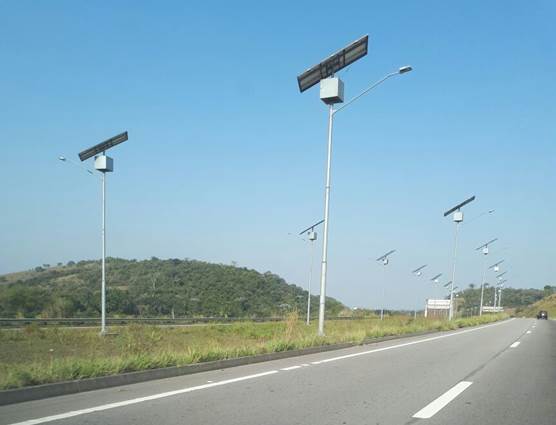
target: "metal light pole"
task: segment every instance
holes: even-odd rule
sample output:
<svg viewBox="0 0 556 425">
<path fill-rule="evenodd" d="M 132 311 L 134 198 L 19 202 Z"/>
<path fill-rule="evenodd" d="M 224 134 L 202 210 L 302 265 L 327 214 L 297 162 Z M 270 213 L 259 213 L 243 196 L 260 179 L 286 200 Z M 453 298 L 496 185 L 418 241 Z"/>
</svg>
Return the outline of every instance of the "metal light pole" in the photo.
<svg viewBox="0 0 556 425">
<path fill-rule="evenodd" d="M 484 285 L 484 289 L 489 289 L 487 288 L 491 286 L 488 282 L 485 282 Z M 484 310 L 484 306 L 485 305 L 481 304 L 481 314 L 479 315 L 482 315 Z"/>
<path fill-rule="evenodd" d="M 501 307 L 502 292 L 504 284 L 504 283 L 508 280 L 504 279 L 499 282 L 499 292 L 498 303 L 498 307 L 502 308 Z"/>
<path fill-rule="evenodd" d="M 314 243 L 317 238 L 317 233 L 313 231 L 309 232 L 310 247 L 311 245 L 310 264 L 310 268 L 308 286 L 307 309 L 306 325 L 310 325 L 311 300 L 311 286 L 313 270 L 314 256 Z"/>
<path fill-rule="evenodd" d="M 325 189 L 324 221 L 323 244 L 323 249 L 321 267 L 320 298 L 319 303 L 319 311 L 318 334 L 320 336 L 324 336 L 324 318 L 325 310 L 326 288 L 328 245 L 329 210 L 330 198 L 331 164 L 332 142 L 333 114 L 334 114 L 333 105 L 330 103 L 328 113 L 328 130 L 327 153 L 326 178 Z"/>
<path fill-rule="evenodd" d="M 327 268 L 328 248 L 329 217 L 330 199 L 331 169 L 332 142 L 333 136 L 333 124 L 335 114 L 350 105 L 355 101 L 391 77 L 409 72 L 413 69 L 409 66 L 404 66 L 397 71 L 389 74 L 370 86 L 352 99 L 337 109 L 333 107 L 334 103 L 339 103 L 343 101 L 343 84 L 339 78 L 328 78 L 321 81 L 321 100 L 328 104 L 328 129 L 327 152 L 326 173 L 324 215 L 323 248 L 321 270 L 319 317 L 318 336 L 324 336 L 324 319 L 326 295 Z"/>
<path fill-rule="evenodd" d="M 106 334 L 106 275 L 105 271 L 106 245 L 106 173 L 113 170 L 113 159 L 108 157 L 103 154 L 95 157 L 95 167 L 101 174 L 102 209 L 101 231 L 102 245 L 101 272 L 101 335 Z M 83 169 L 92 175 L 94 175 L 92 171 L 74 162 L 63 156 L 59 156 L 59 161 L 68 162 Z M 111 169 L 106 168 L 108 163 L 108 167 Z"/>
<path fill-rule="evenodd" d="M 413 274 L 418 277 L 421 277 L 423 272 L 422 270 L 427 267 L 427 264 L 425 264 L 412 271 L 412 275 Z M 416 309 L 415 307 L 414 312 L 414 320 L 415 320 L 417 316 Z"/>
<path fill-rule="evenodd" d="M 323 252 L 322 256 L 319 313 L 318 336 L 324 336 L 324 319 L 326 295 L 327 262 L 328 254 L 329 212 L 330 206 L 331 163 L 333 124 L 334 115 L 390 77 L 412 71 L 411 67 L 407 66 L 400 68 L 397 72 L 389 74 L 362 92 L 343 106 L 335 110 L 334 104 L 343 102 L 344 94 L 344 84 L 339 78 L 334 78 L 335 73 L 366 55 L 368 51 L 368 36 L 366 35 L 340 50 L 321 62 L 308 69 L 297 77 L 300 92 L 307 90 L 320 82 L 320 99 L 328 105 L 328 133 L 325 190 L 324 215 Z"/>
<path fill-rule="evenodd" d="M 463 213 L 461 210 L 462 207 L 475 200 L 475 196 L 472 197 L 453 207 L 449 210 L 444 213 L 444 217 L 445 217 L 453 212 L 453 220 L 455 223 L 454 248 L 453 258 L 452 275 L 452 280 L 450 292 L 450 301 L 449 316 L 449 320 L 453 319 L 453 310 L 454 287 L 456 283 L 456 272 L 457 254 L 458 240 L 459 226 L 463 221 Z"/>
<path fill-rule="evenodd" d="M 100 334 L 102 335 L 106 334 L 106 172 L 113 172 L 113 159 L 105 155 L 104 150 L 102 154 L 95 157 L 95 169 L 101 173 L 102 177 L 102 225 L 101 229 L 102 239 L 101 279 L 101 329 Z"/>
<path fill-rule="evenodd" d="M 506 283 L 506 280 L 502 277 L 508 272 L 506 271 L 496 276 L 498 280 L 498 289 L 497 287 L 498 293 L 498 307 L 501 307 L 501 302 L 502 288 L 505 281 Z M 496 304 L 495 302 L 495 306 L 496 308 Z"/>
<path fill-rule="evenodd" d="M 385 289 L 386 285 L 384 282 L 382 285 L 382 294 L 381 305 L 380 320 L 382 321 L 384 317 L 385 294 Z M 388 265 L 389 261 L 387 258 L 385 258 L 382 263 L 384 267 L 384 277 L 386 274 L 386 266 Z"/>
<path fill-rule="evenodd" d="M 484 260 L 482 284 L 481 285 L 481 295 L 479 315 L 482 316 L 483 312 L 484 296 L 484 290 L 486 275 L 487 268 L 486 267 L 486 257 L 489 253 L 488 246 L 491 242 L 492 243 L 498 239 L 495 239 L 491 241 L 476 249 L 483 248 L 483 253 L 485 257 Z M 499 271 L 499 265 L 505 261 L 502 260 L 488 267 L 488 269 L 494 269 L 495 273 Z"/>
<path fill-rule="evenodd" d="M 483 263 L 483 274 L 481 282 L 481 295 L 480 299 L 479 316 L 482 316 L 483 312 L 483 311 L 484 289 L 486 276 L 486 258 L 488 254 L 488 248 L 486 248 L 486 253 L 483 249 L 484 258 Z"/>
<path fill-rule="evenodd" d="M 483 256 L 484 254 L 483 267 L 483 275 L 481 287 L 480 313 L 481 317 L 483 312 L 484 294 L 484 287 L 486 276 L 486 258 L 489 252 L 489 245 L 497 241 L 499 239 L 495 238 L 476 248 L 476 251 L 482 250 Z M 496 295 L 496 288 L 495 290 L 495 297 Z"/>
<path fill-rule="evenodd" d="M 106 246 L 106 177 L 105 173 L 107 170 L 103 171 L 97 167 L 97 158 L 103 157 L 104 164 L 106 164 L 106 157 L 104 154 L 95 158 L 95 168 L 101 172 L 102 211 L 102 222 L 101 227 L 102 247 L 101 270 L 101 329 L 100 334 L 103 335 L 106 333 L 106 279 L 105 268 Z M 92 171 L 74 162 L 63 156 L 59 156 L 59 161 L 68 162 L 81 168 L 88 172 L 89 174 L 93 175 Z M 109 158 L 112 164 L 113 164 L 112 158 Z"/>
<path fill-rule="evenodd" d="M 463 213 L 456 211 L 454 215 L 453 219 L 456 225 L 455 227 L 454 246 L 453 260 L 452 275 L 452 281 L 450 291 L 450 303 L 449 316 L 449 320 L 453 320 L 453 311 L 454 285 L 456 274 L 457 253 L 458 241 L 459 226 L 463 219 Z"/>
<path fill-rule="evenodd" d="M 397 251 L 395 250 L 391 250 L 389 251 L 383 255 L 377 258 L 376 261 L 381 262 L 381 264 L 385 267 L 389 264 L 389 256 Z M 385 295 L 385 289 L 386 285 L 384 282 L 382 285 L 382 298 L 381 307 L 380 320 L 383 320 L 384 315 Z M 386 272 L 384 272 L 384 276 L 386 276 Z M 386 270 L 385 268 L 383 269 Z"/>
<path fill-rule="evenodd" d="M 100 334 L 103 335 L 106 333 L 106 246 L 106 172 L 113 172 L 113 159 L 105 155 L 105 151 L 115 146 L 128 140 L 128 133 L 124 132 L 115 136 L 89 148 L 79 153 L 79 157 L 82 162 L 94 156 L 94 165 L 96 170 L 102 173 L 102 223 L 101 227 L 102 243 L 101 276 L 101 329 Z M 59 160 L 66 161 L 66 157 L 60 157 Z M 92 171 L 88 170 L 87 171 L 92 174 Z"/>
<path fill-rule="evenodd" d="M 102 174 L 102 271 L 101 294 L 101 333 L 103 336 L 106 332 L 106 273 L 105 269 L 106 247 L 106 172 L 103 171 Z"/>
<path fill-rule="evenodd" d="M 314 229 L 326 220 L 323 219 L 305 229 L 299 233 L 299 237 L 300 236 L 306 233 L 310 242 L 310 264 L 309 273 L 308 288 L 307 307 L 307 311 L 306 324 L 309 325 L 310 323 L 311 301 L 311 288 L 313 271 L 314 255 L 314 243 L 317 239 L 317 233 Z"/>
</svg>

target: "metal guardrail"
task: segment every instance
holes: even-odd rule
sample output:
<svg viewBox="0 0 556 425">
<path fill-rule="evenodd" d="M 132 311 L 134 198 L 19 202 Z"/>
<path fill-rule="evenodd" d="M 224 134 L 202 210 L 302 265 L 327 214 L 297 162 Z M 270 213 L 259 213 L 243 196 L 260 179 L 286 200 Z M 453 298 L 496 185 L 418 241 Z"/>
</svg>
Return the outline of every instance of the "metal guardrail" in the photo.
<svg viewBox="0 0 556 425">
<path fill-rule="evenodd" d="M 284 320 L 280 318 L 240 318 L 218 317 L 204 317 L 200 318 L 178 318 L 174 319 L 170 318 L 106 318 L 107 325 L 123 325 L 137 323 L 143 324 L 168 325 L 174 324 L 178 325 L 197 324 L 220 323 L 228 323 L 242 321 L 267 322 Z M 0 327 L 21 326 L 36 324 L 40 326 L 93 326 L 100 325 L 101 318 L 0 318 Z"/>
<path fill-rule="evenodd" d="M 219 323 L 248 322 L 275 322 L 287 320 L 283 317 L 240 318 L 234 317 L 193 317 L 189 318 L 106 318 L 107 325 L 149 324 L 156 325 L 183 325 Z M 39 326 L 69 326 L 73 327 L 86 326 L 100 326 L 100 318 L 0 318 L 0 328 L 21 327 L 35 324 Z M 326 320 L 352 320 L 357 318 L 349 317 L 331 317 Z"/>
</svg>

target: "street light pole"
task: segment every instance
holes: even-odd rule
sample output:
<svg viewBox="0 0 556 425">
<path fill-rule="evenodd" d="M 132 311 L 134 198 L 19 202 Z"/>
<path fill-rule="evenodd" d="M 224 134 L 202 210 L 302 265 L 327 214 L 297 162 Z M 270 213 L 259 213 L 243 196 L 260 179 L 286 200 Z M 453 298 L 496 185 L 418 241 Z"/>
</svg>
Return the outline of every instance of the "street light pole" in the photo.
<svg viewBox="0 0 556 425">
<path fill-rule="evenodd" d="M 483 313 L 484 295 L 484 289 L 486 277 L 486 270 L 487 272 L 486 263 L 487 256 L 489 253 L 489 246 L 498 240 L 498 238 L 495 238 L 476 248 L 476 251 L 481 250 L 484 256 L 483 265 L 483 275 L 481 283 L 481 292 L 480 307 L 479 314 L 481 317 Z M 494 267 L 495 271 L 499 264 L 503 262 L 503 260 L 489 267 L 489 269 Z"/>
<path fill-rule="evenodd" d="M 310 247 L 311 252 L 310 255 L 310 269 L 308 285 L 307 313 L 306 324 L 310 326 L 311 299 L 311 287 L 313 271 L 314 255 L 314 243 L 317 238 L 317 234 L 314 230 L 309 233 Z"/>
<path fill-rule="evenodd" d="M 483 312 L 483 311 L 484 289 L 486 276 L 486 261 L 488 253 L 488 248 L 487 248 L 485 253 L 485 250 L 483 250 L 484 257 L 483 264 L 483 274 L 481 284 L 481 295 L 480 299 L 479 316 L 482 316 Z"/>
<path fill-rule="evenodd" d="M 377 258 L 376 261 L 377 261 L 381 262 L 384 267 L 384 280 L 386 280 L 386 267 L 389 263 L 389 256 L 390 256 L 397 251 L 395 249 L 389 251 L 383 255 Z M 380 320 L 383 320 L 384 316 L 385 296 L 385 290 L 386 284 L 384 281 L 381 286 L 382 286 L 382 294 L 381 307 Z"/>
<path fill-rule="evenodd" d="M 452 277 L 450 291 L 449 320 L 453 320 L 454 310 L 453 305 L 454 291 L 454 287 L 456 284 L 456 269 L 457 255 L 458 239 L 459 227 L 464 217 L 461 208 L 466 205 L 475 200 L 475 196 L 468 199 L 453 207 L 444 213 L 444 218 L 452 213 L 453 213 L 453 220 L 456 225 L 455 229 L 454 244 L 453 264 L 452 271 Z"/>
<path fill-rule="evenodd" d="M 384 77 L 364 90 L 352 99 L 337 109 L 334 109 L 334 104 L 343 102 L 343 83 L 340 79 L 332 77 L 321 80 L 321 100 L 328 104 L 328 129 L 327 152 L 326 173 L 324 214 L 323 247 L 321 269 L 320 298 L 318 332 L 318 336 L 324 336 L 324 322 L 326 295 L 327 271 L 328 245 L 329 221 L 331 178 L 331 163 L 334 115 L 348 106 L 391 77 L 403 74 L 411 71 L 413 67 L 405 66 L 398 69 L 398 71 L 388 74 Z"/>
<path fill-rule="evenodd" d="M 106 253 L 106 171 L 113 171 L 106 167 L 106 159 L 101 159 L 102 164 L 96 162 L 96 158 L 108 158 L 103 153 L 99 157 L 95 157 L 95 168 L 101 173 L 102 211 L 101 229 L 102 247 L 101 270 L 101 326 L 100 335 L 106 335 L 106 272 L 105 274 L 106 267 L 105 263 Z M 60 156 L 58 159 L 63 162 L 68 162 L 83 169 L 93 176 L 93 171 L 75 162 L 70 160 L 64 156 Z M 109 158 L 111 168 L 113 161 Z"/>
<path fill-rule="evenodd" d="M 106 333 L 106 275 L 105 271 L 106 261 L 106 186 L 106 172 L 113 172 L 113 159 L 105 154 L 107 150 L 128 140 L 128 133 L 126 131 L 84 150 L 79 153 L 79 157 L 82 162 L 90 158 L 94 157 L 94 168 L 102 174 L 102 223 L 101 227 L 102 241 L 101 278 L 101 329 L 100 334 L 103 335 Z M 64 162 L 69 160 L 63 156 L 58 159 Z M 88 173 L 93 174 L 91 170 L 84 168 Z M 68 161 L 83 168 L 82 166 Z"/>
<path fill-rule="evenodd" d="M 385 298 L 385 292 L 386 282 L 383 282 L 382 287 L 382 292 L 381 309 L 380 318 L 381 322 L 384 318 L 384 314 Z M 388 257 L 383 260 L 384 271 L 383 275 L 385 281 L 386 273 L 386 267 L 389 263 Z"/>
<path fill-rule="evenodd" d="M 324 321 L 326 294 L 327 263 L 328 251 L 329 212 L 330 200 L 331 167 L 332 143 L 333 121 L 334 112 L 333 105 L 330 103 L 328 113 L 328 130 L 327 153 L 326 179 L 325 188 L 324 222 L 323 239 L 323 248 L 321 268 L 320 299 L 319 309 L 318 336 L 324 336 Z"/>
<path fill-rule="evenodd" d="M 102 176 L 102 229 L 101 227 L 102 241 L 101 278 L 101 328 L 100 335 L 106 335 L 106 172 L 113 172 L 113 159 L 105 155 L 104 150 L 100 155 L 96 156 L 94 164 L 96 170 L 100 172 Z"/>
<path fill-rule="evenodd" d="M 449 320 L 452 320 L 454 313 L 453 303 L 454 293 L 454 289 L 456 273 L 457 253 L 459 228 L 460 224 L 463 220 L 463 214 L 458 211 L 454 213 L 454 221 L 456 224 L 455 228 L 454 245 L 453 263 L 452 272 L 452 279 L 450 291 L 450 301 L 449 316 Z"/>
<path fill-rule="evenodd" d="M 100 332 L 103 336 L 106 332 L 106 281 L 105 268 L 106 246 L 106 173 L 102 171 L 102 264 L 101 299 L 101 330 Z"/>
<path fill-rule="evenodd" d="M 307 304 L 307 311 L 306 324 L 309 325 L 310 323 L 311 307 L 311 291 L 313 270 L 314 258 L 314 243 L 317 239 L 317 233 L 314 229 L 325 221 L 324 219 L 315 223 L 307 228 L 303 230 L 299 233 L 300 236 L 306 233 L 308 237 L 310 244 L 310 264 L 308 285 Z"/>
</svg>

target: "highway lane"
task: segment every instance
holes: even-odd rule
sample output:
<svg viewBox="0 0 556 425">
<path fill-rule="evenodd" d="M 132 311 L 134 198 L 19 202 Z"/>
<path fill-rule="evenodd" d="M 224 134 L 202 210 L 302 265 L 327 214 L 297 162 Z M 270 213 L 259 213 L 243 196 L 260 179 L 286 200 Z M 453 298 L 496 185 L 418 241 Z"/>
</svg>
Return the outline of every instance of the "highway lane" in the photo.
<svg viewBox="0 0 556 425">
<path fill-rule="evenodd" d="M 517 319 L 492 325 L 436 335 L 405 339 L 211 372 L 0 407 L 0 424 L 26 423 L 89 424 L 340 424 L 411 424 L 421 422 L 436 424 L 461 424 L 475 422 L 490 424 L 553 424 L 556 417 L 556 402 L 553 389 L 555 382 L 556 322 Z M 519 345 L 511 347 L 517 341 Z"/>
<path fill-rule="evenodd" d="M 520 338 L 510 345 L 510 349 L 504 352 L 486 367 L 475 372 L 473 376 L 473 385 L 453 403 L 450 410 L 438 414 L 429 424 L 436 425 L 449 423 L 455 425 L 477 423 L 484 425 L 505 424 L 519 424 L 552 425 L 556 424 L 556 321 L 539 320 Z"/>
</svg>

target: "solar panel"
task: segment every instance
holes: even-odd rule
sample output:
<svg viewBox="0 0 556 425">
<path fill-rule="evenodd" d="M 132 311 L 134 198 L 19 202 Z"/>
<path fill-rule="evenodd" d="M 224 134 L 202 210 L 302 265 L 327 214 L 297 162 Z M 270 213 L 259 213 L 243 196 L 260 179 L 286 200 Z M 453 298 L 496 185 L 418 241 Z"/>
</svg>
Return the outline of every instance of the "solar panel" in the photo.
<svg viewBox="0 0 556 425">
<path fill-rule="evenodd" d="M 425 268 L 426 266 L 427 268 L 427 265 L 423 265 L 418 268 L 412 271 L 412 273 L 416 273 Z"/>
<path fill-rule="evenodd" d="M 442 273 L 439 274 L 430 279 L 431 281 L 435 281 L 437 279 L 442 276 Z"/>
<path fill-rule="evenodd" d="M 489 245 L 498 240 L 499 239 L 495 238 L 476 248 L 476 250 L 479 250 L 485 247 L 489 247 L 487 246 Z"/>
<path fill-rule="evenodd" d="M 309 227 L 300 232 L 299 235 L 302 235 L 310 230 L 314 229 L 317 226 L 324 222 L 324 219 L 323 219 Z"/>
<path fill-rule="evenodd" d="M 503 260 L 500 261 L 490 266 L 489 269 L 493 268 L 499 265 L 505 261 Z"/>
<path fill-rule="evenodd" d="M 127 140 L 128 140 L 128 135 L 127 131 L 122 133 L 108 139 L 102 142 L 79 153 L 79 157 L 81 161 L 83 161 L 91 157 L 107 150 Z"/>
<path fill-rule="evenodd" d="M 368 51 L 368 35 L 365 35 L 329 57 L 323 61 L 305 71 L 297 77 L 300 93 L 315 85 L 321 80 L 330 77 L 340 70 L 366 55 Z"/>
<path fill-rule="evenodd" d="M 444 217 L 445 217 L 453 212 L 458 210 L 461 208 L 474 200 L 475 200 L 475 196 L 471 196 L 473 197 L 469 198 L 461 203 L 452 208 L 444 213 Z"/>
<path fill-rule="evenodd" d="M 380 261 L 386 258 L 390 255 L 394 253 L 397 250 L 392 250 L 388 252 L 382 256 L 376 259 L 376 261 Z"/>
</svg>

